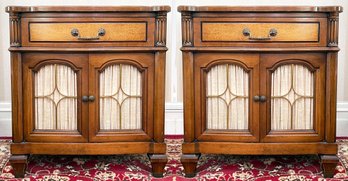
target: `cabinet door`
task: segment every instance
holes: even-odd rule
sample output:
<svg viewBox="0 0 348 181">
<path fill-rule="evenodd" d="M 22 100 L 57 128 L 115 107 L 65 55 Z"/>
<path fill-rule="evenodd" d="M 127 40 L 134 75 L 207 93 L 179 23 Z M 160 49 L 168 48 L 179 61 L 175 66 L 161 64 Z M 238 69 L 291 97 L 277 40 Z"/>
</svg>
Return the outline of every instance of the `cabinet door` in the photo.
<svg viewBox="0 0 348 181">
<path fill-rule="evenodd" d="M 261 56 L 260 70 L 261 84 L 261 94 L 266 96 L 267 100 L 261 104 L 260 111 L 266 116 L 261 116 L 261 134 L 263 142 L 306 142 L 323 140 L 324 136 L 324 119 L 325 111 L 324 106 L 325 102 L 325 62 L 326 58 L 325 54 L 305 53 L 307 54 L 265 54 Z"/>
<path fill-rule="evenodd" d="M 23 77 L 24 133 L 26 141 L 41 142 L 87 142 L 87 123 L 88 109 L 87 105 L 82 103 L 80 98 L 88 92 L 88 57 L 84 55 L 80 55 L 76 54 L 72 55 L 64 54 L 28 53 L 23 55 Z"/>
<path fill-rule="evenodd" d="M 122 141 L 150 141 L 153 137 L 153 112 L 154 58 L 154 54 L 136 53 L 129 54 L 125 53 L 113 54 L 94 54 L 90 55 L 89 95 L 95 97 L 94 101 L 90 102 L 89 106 L 90 116 L 90 141 L 97 142 Z"/>
<path fill-rule="evenodd" d="M 257 96 L 259 91 L 259 54 L 237 54 L 221 53 L 217 54 L 211 53 L 201 53 L 194 55 L 195 109 L 195 137 L 200 141 L 224 141 L 257 142 L 259 139 L 259 126 L 258 122 L 259 112 L 259 105 L 252 100 L 253 96 Z"/>
</svg>

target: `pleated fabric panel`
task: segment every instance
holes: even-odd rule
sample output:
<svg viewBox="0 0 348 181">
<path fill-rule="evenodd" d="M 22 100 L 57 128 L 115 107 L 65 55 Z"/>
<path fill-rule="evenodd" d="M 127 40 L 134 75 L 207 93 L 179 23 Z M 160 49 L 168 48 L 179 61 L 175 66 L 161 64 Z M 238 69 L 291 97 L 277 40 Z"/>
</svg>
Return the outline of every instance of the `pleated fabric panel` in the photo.
<svg viewBox="0 0 348 181">
<path fill-rule="evenodd" d="M 299 64 L 290 64 L 286 65 L 279 66 L 272 74 L 271 95 L 272 96 L 271 103 L 271 130 L 290 130 L 313 129 L 313 115 L 314 107 L 313 103 L 314 85 L 314 73 L 310 71 L 307 67 Z"/>
<path fill-rule="evenodd" d="M 141 72 L 134 66 L 126 64 L 116 64 L 106 67 L 103 72 L 100 73 L 99 84 L 100 108 L 99 113 L 100 125 L 100 129 L 105 130 L 135 129 L 141 129 L 142 101 L 142 79 Z"/>
<path fill-rule="evenodd" d="M 73 69 L 72 70 L 69 66 L 57 64 L 50 64 L 42 67 L 39 71 L 34 74 L 34 87 L 35 111 L 34 113 L 35 117 L 35 129 L 64 130 L 77 130 L 77 76 Z"/>
<path fill-rule="evenodd" d="M 207 91 L 206 100 L 207 124 L 207 129 L 235 129 L 244 130 L 248 129 L 249 117 L 249 75 L 241 66 L 232 64 L 224 64 L 220 65 L 217 65 L 211 68 L 207 74 L 206 93 Z"/>
</svg>

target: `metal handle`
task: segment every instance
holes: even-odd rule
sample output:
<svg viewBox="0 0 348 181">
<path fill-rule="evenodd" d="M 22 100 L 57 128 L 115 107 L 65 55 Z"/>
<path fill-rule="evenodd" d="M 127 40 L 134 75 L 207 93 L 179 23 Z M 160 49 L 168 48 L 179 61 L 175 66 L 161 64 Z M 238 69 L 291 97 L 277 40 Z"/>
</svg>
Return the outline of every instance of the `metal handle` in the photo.
<svg viewBox="0 0 348 181">
<path fill-rule="evenodd" d="M 270 29 L 269 33 L 267 37 L 252 37 L 251 32 L 249 28 L 244 28 L 242 34 L 243 32 L 243 35 L 248 37 L 249 40 L 271 40 L 271 38 L 276 36 L 277 34 L 277 30 L 274 28 Z"/>
<path fill-rule="evenodd" d="M 79 30 L 75 28 L 74 27 L 71 31 L 71 35 L 75 37 L 77 37 L 78 40 L 99 40 L 101 36 L 104 36 L 106 32 L 105 29 L 101 28 L 98 31 L 98 32 L 97 36 L 93 37 L 81 37 L 79 33 Z"/>
<path fill-rule="evenodd" d="M 88 99 L 91 103 L 92 102 L 95 100 L 95 97 L 93 96 L 89 96 Z"/>
<path fill-rule="evenodd" d="M 88 96 L 82 96 L 82 101 L 84 102 L 88 102 L 89 100 Z"/>
<path fill-rule="evenodd" d="M 253 100 L 256 102 L 265 102 L 267 100 L 266 97 L 267 96 L 257 96 L 259 95 L 255 96 L 254 95 Z"/>
<path fill-rule="evenodd" d="M 93 102 L 95 99 L 95 97 L 93 96 L 82 96 L 82 101 L 85 102 Z"/>
<path fill-rule="evenodd" d="M 260 96 L 260 102 L 265 102 L 266 100 L 266 96 Z"/>
</svg>

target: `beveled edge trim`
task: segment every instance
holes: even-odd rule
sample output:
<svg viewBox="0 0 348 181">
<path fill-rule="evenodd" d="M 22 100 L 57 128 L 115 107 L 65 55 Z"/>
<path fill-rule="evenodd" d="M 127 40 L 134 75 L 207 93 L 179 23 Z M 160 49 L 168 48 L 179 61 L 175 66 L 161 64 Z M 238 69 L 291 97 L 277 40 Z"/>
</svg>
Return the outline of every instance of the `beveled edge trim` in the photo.
<svg viewBox="0 0 348 181">
<path fill-rule="evenodd" d="M 95 142 L 87 143 L 52 143 L 30 142 L 23 142 L 21 143 L 11 143 L 11 153 L 15 155 L 24 154 L 32 154 L 63 155 L 72 155 L 70 154 L 79 155 L 103 155 L 126 154 L 134 154 L 157 153 L 166 153 L 166 143 L 142 142 L 117 142 L 99 143 Z"/>
<path fill-rule="evenodd" d="M 162 51 L 166 51 L 169 49 L 166 47 L 112 47 L 92 48 L 94 47 L 88 48 L 75 48 L 51 47 L 10 47 L 8 50 L 11 52 L 35 52 L 39 51 L 44 52 L 90 52 L 153 52 Z"/>
<path fill-rule="evenodd" d="M 290 48 L 286 47 L 282 48 L 272 48 L 266 47 L 268 48 L 254 47 L 247 47 L 249 48 L 241 47 L 183 47 L 179 49 L 184 52 L 187 51 L 207 52 L 281 52 L 285 51 L 294 52 L 336 52 L 340 51 L 340 48 L 336 47 L 300 47 Z"/>
<path fill-rule="evenodd" d="M 341 12 L 343 11 L 343 7 L 341 6 L 179 6 L 177 10 L 180 12 Z"/>
<path fill-rule="evenodd" d="M 245 155 L 282 155 L 286 154 L 289 155 L 312 154 L 337 154 L 338 147 L 337 143 L 315 142 L 300 143 L 296 142 L 290 143 L 292 142 L 283 143 L 285 142 L 277 143 L 273 143 L 263 142 L 255 143 L 251 142 L 247 143 L 227 142 L 193 142 L 189 143 L 183 143 L 182 148 L 182 153 L 185 154 L 199 153 L 208 154 L 222 154 Z"/>
<path fill-rule="evenodd" d="M 7 6 L 5 9 L 6 12 L 10 13 L 41 12 L 170 12 L 172 7 L 168 6 Z"/>
</svg>

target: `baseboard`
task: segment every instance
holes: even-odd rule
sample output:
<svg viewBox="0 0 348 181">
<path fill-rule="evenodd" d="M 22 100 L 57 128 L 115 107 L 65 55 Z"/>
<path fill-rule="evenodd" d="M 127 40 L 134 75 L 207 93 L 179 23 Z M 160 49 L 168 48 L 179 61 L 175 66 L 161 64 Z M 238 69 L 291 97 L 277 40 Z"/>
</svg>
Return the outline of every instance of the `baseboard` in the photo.
<svg viewBox="0 0 348 181">
<path fill-rule="evenodd" d="M 348 102 L 338 102 L 337 105 L 337 126 L 336 133 L 337 137 L 347 137 L 348 135 Z"/>
<path fill-rule="evenodd" d="M 7 102 L 0 102 L 0 112 L 11 112 L 11 103 Z"/>
<path fill-rule="evenodd" d="M 165 128 L 165 135 L 184 135 L 183 124 L 183 103 L 166 103 L 165 121 L 166 119 Z M 9 137 L 12 135 L 11 116 L 11 103 L 0 103 L 0 137 Z M 337 137 L 348 137 L 348 102 L 339 102 L 337 105 Z"/>
<path fill-rule="evenodd" d="M 166 103 L 165 108 L 165 135 L 183 135 L 184 132 L 183 127 L 183 104 L 181 103 Z"/>
<path fill-rule="evenodd" d="M 4 103 L 0 103 L 0 137 L 8 137 L 12 136 L 12 132 L 11 117 L 11 103 L 3 102 Z"/>
<path fill-rule="evenodd" d="M 180 103 L 167 103 L 166 106 L 166 129 L 165 134 L 168 135 L 183 135 L 183 105 Z M 337 134 L 335 134 L 339 137 L 348 137 L 348 102 L 338 102 L 337 105 Z"/>
<path fill-rule="evenodd" d="M 165 134 L 168 135 L 183 135 L 183 107 L 182 103 L 167 103 L 166 106 L 165 118 L 166 122 L 165 127 Z M 0 103 L 0 137 L 9 137 L 12 135 L 11 116 L 11 104 L 9 103 Z"/>
</svg>

